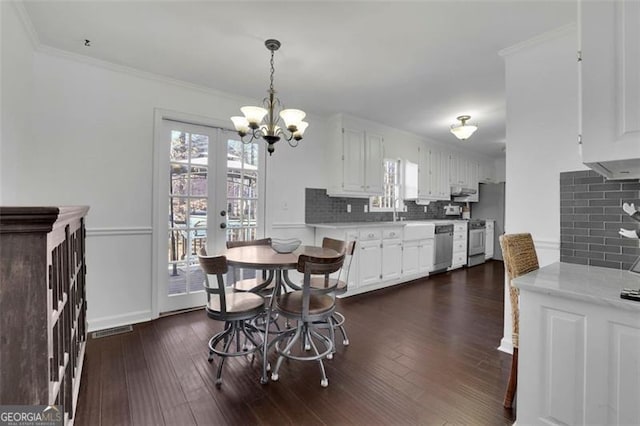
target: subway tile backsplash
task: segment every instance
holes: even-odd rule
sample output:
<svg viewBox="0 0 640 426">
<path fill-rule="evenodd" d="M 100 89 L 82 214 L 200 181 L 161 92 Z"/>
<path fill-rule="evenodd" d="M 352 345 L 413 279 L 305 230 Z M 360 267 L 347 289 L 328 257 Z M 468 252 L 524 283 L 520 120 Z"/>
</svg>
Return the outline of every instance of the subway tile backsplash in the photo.
<svg viewBox="0 0 640 426">
<path fill-rule="evenodd" d="M 634 220 L 622 210 L 623 202 L 634 203 L 636 207 L 640 207 L 640 179 L 610 181 L 593 171 L 560 172 L 560 233 L 561 243 L 560 260 L 564 262 L 628 270 L 633 262 L 640 256 L 640 240 L 621 237 L 618 233 L 620 228 L 636 230 L 640 227 L 640 222 Z"/>
<path fill-rule="evenodd" d="M 306 188 L 305 195 L 305 223 L 366 222 L 392 221 L 393 217 L 392 212 L 364 212 L 364 207 L 369 205 L 369 200 L 365 198 L 328 197 L 325 189 Z M 402 217 L 406 220 L 445 219 L 459 219 L 461 216 L 445 216 L 443 207 L 449 204 L 461 206 L 465 203 L 442 201 L 433 201 L 428 206 L 418 205 L 412 201 L 406 201 L 407 211 L 397 213 L 398 217 Z M 351 213 L 347 213 L 347 205 L 351 205 Z M 426 206 L 427 212 L 423 211 Z"/>
</svg>

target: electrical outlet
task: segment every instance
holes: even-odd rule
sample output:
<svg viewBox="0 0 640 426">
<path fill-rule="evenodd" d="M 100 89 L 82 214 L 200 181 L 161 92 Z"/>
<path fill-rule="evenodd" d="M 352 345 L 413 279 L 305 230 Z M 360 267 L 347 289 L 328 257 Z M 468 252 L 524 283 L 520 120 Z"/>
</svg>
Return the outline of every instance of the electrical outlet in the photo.
<svg viewBox="0 0 640 426">
<path fill-rule="evenodd" d="M 367 213 L 368 211 L 368 205 L 365 204 L 364 207 L 364 213 Z"/>
<path fill-rule="evenodd" d="M 427 206 L 424 206 L 424 213 L 427 213 Z"/>
<path fill-rule="evenodd" d="M 347 204 L 347 213 L 351 213 L 351 205 L 349 204 Z"/>
</svg>

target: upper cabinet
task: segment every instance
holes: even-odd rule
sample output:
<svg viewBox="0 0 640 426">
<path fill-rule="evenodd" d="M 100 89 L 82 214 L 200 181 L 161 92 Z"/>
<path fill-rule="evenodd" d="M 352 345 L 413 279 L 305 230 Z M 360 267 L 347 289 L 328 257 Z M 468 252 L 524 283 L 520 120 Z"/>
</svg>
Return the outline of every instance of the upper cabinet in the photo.
<svg viewBox="0 0 640 426">
<path fill-rule="evenodd" d="M 493 161 L 485 161 L 480 163 L 479 178 L 479 183 L 497 183 L 498 181 L 496 174 L 496 169 L 495 165 Z"/>
<path fill-rule="evenodd" d="M 579 64 L 581 93 L 580 130 L 582 145 L 582 161 L 588 166 L 611 179 L 640 178 L 640 1 L 583 1 L 579 3 L 580 26 L 579 47 L 581 60 Z"/>
<path fill-rule="evenodd" d="M 450 172 L 449 175 L 449 181 L 452 188 L 452 195 L 461 190 L 466 193 L 467 188 L 473 190 L 473 194 L 454 197 L 454 201 L 463 201 L 478 202 L 478 197 L 480 170 L 480 162 L 474 159 L 469 159 L 453 153 L 449 155 Z"/>
<path fill-rule="evenodd" d="M 427 201 L 436 200 L 450 200 L 449 169 L 448 153 L 426 146 L 422 146 L 419 150 L 418 192 L 418 199 Z"/>
<path fill-rule="evenodd" d="M 332 196 L 367 197 L 381 194 L 383 183 L 383 137 L 377 133 L 368 129 L 356 120 L 341 115 L 332 119 L 332 154 L 330 155 L 331 183 L 328 189 L 328 194 Z"/>
</svg>

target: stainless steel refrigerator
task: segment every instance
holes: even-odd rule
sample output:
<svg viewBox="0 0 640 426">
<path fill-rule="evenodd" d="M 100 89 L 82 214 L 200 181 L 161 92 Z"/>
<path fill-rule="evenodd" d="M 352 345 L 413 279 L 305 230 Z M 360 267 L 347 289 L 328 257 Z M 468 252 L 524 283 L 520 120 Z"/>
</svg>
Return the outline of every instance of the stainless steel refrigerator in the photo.
<svg viewBox="0 0 640 426">
<path fill-rule="evenodd" d="M 470 203 L 471 207 L 471 219 L 492 219 L 495 221 L 494 236 L 494 259 L 502 260 L 502 254 L 499 243 L 498 236 L 504 233 L 505 199 L 505 183 L 489 184 L 481 183 L 479 186 L 479 201 L 474 203 Z"/>
</svg>

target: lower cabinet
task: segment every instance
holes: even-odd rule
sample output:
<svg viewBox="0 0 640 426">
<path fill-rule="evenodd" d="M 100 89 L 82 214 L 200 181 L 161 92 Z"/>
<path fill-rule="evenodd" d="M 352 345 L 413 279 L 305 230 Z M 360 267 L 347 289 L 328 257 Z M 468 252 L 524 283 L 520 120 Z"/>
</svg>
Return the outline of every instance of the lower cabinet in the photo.
<svg viewBox="0 0 640 426">
<path fill-rule="evenodd" d="M 370 241 L 361 241 L 359 251 L 358 249 L 359 259 L 358 265 L 359 273 L 359 287 L 374 284 L 381 280 L 382 250 L 380 240 L 374 240 Z"/>
<path fill-rule="evenodd" d="M 435 243 L 433 238 L 422 240 L 419 243 L 419 274 L 424 275 L 433 271 L 434 267 L 435 248 Z"/>
<path fill-rule="evenodd" d="M 402 258 L 403 254 L 402 235 L 401 229 L 392 228 L 390 229 L 383 229 L 382 250 L 382 267 L 381 280 L 391 280 L 400 279 L 402 275 Z"/>
<path fill-rule="evenodd" d="M 411 278 L 426 275 L 433 270 L 434 262 L 434 238 L 428 239 L 403 241 L 402 258 L 402 276 L 410 279 Z"/>
<path fill-rule="evenodd" d="M 433 270 L 434 262 L 434 238 L 425 238 L 408 241 L 404 241 L 404 225 L 396 226 L 369 226 L 349 228 L 316 227 L 315 244 L 320 246 L 324 237 L 356 242 L 356 249 L 352 261 L 348 281 L 348 290 L 347 295 L 352 295 L 389 286 L 420 277 L 426 276 Z"/>
<path fill-rule="evenodd" d="M 418 275 L 420 271 L 420 246 L 419 248 L 420 241 L 416 240 L 410 241 L 405 241 L 403 245 L 402 262 L 402 276 L 409 277 Z"/>
<path fill-rule="evenodd" d="M 456 269 L 466 265 L 467 261 L 467 222 L 458 222 L 454 224 L 453 246 L 452 259 L 452 265 L 449 269 Z"/>
</svg>

